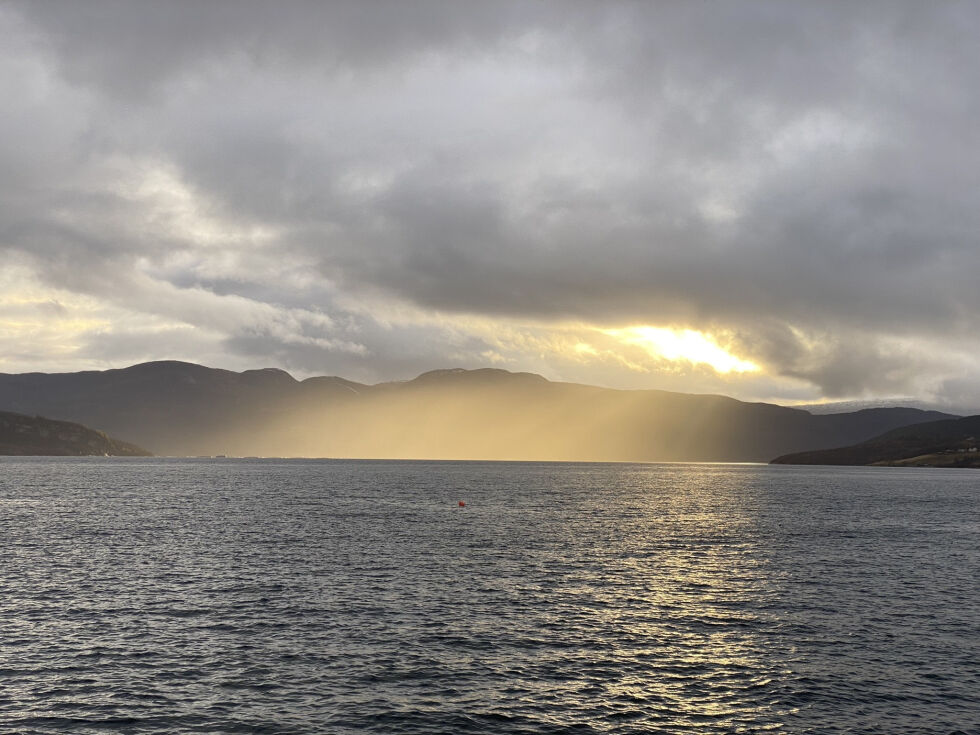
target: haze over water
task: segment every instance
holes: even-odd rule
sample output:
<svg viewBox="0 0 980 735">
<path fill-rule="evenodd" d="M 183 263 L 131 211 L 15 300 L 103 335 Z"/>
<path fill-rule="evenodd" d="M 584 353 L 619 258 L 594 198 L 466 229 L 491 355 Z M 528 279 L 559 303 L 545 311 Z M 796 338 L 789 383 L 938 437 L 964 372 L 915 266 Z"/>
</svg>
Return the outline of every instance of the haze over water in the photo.
<svg viewBox="0 0 980 735">
<path fill-rule="evenodd" d="M 14 732 L 523 733 L 751 732 L 824 733 L 965 733 L 980 730 L 980 557 L 980 504 L 975 473 L 937 470 L 744 466 L 230 460 L 6 459 L 0 461 L 0 530 L 6 560 L 0 570 L 0 726 Z"/>
</svg>

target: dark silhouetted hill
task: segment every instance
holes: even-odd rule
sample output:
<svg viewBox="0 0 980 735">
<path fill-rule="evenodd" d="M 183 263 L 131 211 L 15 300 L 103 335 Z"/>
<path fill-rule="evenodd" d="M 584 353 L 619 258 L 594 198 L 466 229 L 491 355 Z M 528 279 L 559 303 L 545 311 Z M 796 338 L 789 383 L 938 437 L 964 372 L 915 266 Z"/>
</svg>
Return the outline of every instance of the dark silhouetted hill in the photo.
<svg viewBox="0 0 980 735">
<path fill-rule="evenodd" d="M 540 376 L 494 369 L 432 371 L 409 381 L 364 385 L 336 377 L 315 377 L 300 382 L 280 370 L 255 370 L 238 373 L 181 362 L 154 362 L 116 370 L 62 374 L 0 375 L 0 409 L 51 416 L 101 427 L 112 434 L 128 437 L 158 454 L 187 455 L 331 456 L 338 457 L 624 461 L 765 461 L 780 454 L 859 442 L 896 427 L 948 417 L 941 413 L 903 408 L 884 408 L 817 416 L 806 411 L 712 395 L 695 395 L 658 391 L 628 391 L 549 381 Z"/>
<path fill-rule="evenodd" d="M 150 456 L 149 452 L 135 445 L 113 439 L 101 432 L 76 423 L 0 411 L 0 455 L 78 456 L 97 455 L 122 456 Z"/>
<path fill-rule="evenodd" d="M 780 464 L 861 465 L 906 465 L 980 467 L 980 442 L 980 416 L 971 416 L 962 418 L 921 423 L 893 430 L 871 439 L 851 446 L 790 454 L 778 457 L 772 462 Z"/>
</svg>

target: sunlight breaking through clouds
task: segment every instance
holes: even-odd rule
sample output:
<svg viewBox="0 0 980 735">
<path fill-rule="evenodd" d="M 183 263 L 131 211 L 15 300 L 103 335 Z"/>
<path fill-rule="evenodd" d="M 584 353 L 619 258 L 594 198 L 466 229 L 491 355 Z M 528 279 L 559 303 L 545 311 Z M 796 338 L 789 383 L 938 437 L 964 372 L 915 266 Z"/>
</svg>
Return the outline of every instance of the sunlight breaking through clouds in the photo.
<svg viewBox="0 0 980 735">
<path fill-rule="evenodd" d="M 811 4 L 731 3 L 707 12 L 689 3 L 426 3 L 312 4 L 270 14 L 266 4 L 217 0 L 173 10 L 142 3 L 40 3 L 16 0 L 0 5 L 0 89 L 11 104 L 0 122 L 0 369 L 18 371 L 120 367 L 139 360 L 181 358 L 227 368 L 282 367 L 302 376 L 334 374 L 366 382 L 405 379 L 435 368 L 500 366 L 553 379 L 615 387 L 707 392 L 778 402 L 914 396 L 968 409 L 980 404 L 977 267 L 979 128 L 976 123 L 980 13 L 964 3 Z"/>
<path fill-rule="evenodd" d="M 686 329 L 679 330 L 667 328 L 644 326 L 635 326 L 626 328 L 602 330 L 604 334 L 611 336 L 626 344 L 641 347 L 653 357 L 666 360 L 708 365 L 717 372 L 722 374 L 756 372 L 760 370 L 759 366 L 749 361 L 741 359 L 722 348 L 708 336 L 696 330 Z"/>
</svg>

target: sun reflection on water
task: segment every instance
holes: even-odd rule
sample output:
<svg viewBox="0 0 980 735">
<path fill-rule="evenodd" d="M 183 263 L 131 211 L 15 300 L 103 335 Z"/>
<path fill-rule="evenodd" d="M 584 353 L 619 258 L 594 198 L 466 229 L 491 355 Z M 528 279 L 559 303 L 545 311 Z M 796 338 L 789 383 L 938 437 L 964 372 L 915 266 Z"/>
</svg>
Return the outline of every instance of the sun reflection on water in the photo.
<svg viewBox="0 0 980 735">
<path fill-rule="evenodd" d="M 563 589 L 579 625 L 604 629 L 604 637 L 616 641 L 616 647 L 602 653 L 613 669 L 628 673 L 605 683 L 603 696 L 631 703 L 637 712 L 678 729 L 716 728 L 757 732 L 780 729 L 787 709 L 766 692 L 788 671 L 769 652 L 766 631 L 772 623 L 764 609 L 776 593 L 767 577 L 766 559 L 756 543 L 749 497 L 737 484 L 713 482 L 719 473 L 731 474 L 730 468 L 704 468 L 703 473 L 684 473 L 689 482 L 686 487 L 663 485 L 664 473 L 631 470 L 634 483 L 651 483 L 638 493 L 644 505 L 631 508 L 618 504 L 606 510 L 624 521 L 619 534 L 590 549 L 582 565 L 605 570 L 602 581 L 585 578 Z M 690 487 L 691 478 L 702 487 Z"/>
</svg>

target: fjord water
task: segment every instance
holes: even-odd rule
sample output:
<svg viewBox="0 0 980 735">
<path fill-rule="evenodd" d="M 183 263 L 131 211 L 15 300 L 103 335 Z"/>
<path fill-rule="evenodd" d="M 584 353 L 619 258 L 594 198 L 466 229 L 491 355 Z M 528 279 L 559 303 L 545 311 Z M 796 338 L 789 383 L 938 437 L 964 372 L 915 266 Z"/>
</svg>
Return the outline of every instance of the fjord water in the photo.
<svg viewBox="0 0 980 735">
<path fill-rule="evenodd" d="M 644 732 L 939 733 L 980 732 L 980 474 L 953 470 L 739 466 L 316 461 L 312 460 L 9 459 L 0 460 L 0 730 L 29 733 L 125 732 L 404 733 L 640 733 Z"/>
</svg>

